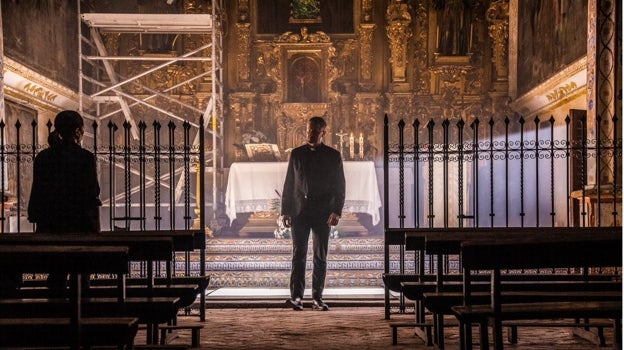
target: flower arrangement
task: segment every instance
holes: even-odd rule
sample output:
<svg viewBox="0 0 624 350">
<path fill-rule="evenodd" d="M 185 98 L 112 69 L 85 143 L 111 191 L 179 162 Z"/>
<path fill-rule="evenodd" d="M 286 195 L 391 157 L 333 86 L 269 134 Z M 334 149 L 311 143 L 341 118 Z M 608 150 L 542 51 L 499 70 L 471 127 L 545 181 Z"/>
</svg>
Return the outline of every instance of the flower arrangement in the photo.
<svg viewBox="0 0 624 350">
<path fill-rule="evenodd" d="M 291 229 L 284 226 L 282 220 L 280 213 L 281 211 L 281 199 L 282 197 L 279 191 L 275 189 L 275 193 L 277 194 L 277 198 L 269 199 L 269 206 L 271 210 L 277 211 L 278 214 L 277 219 L 277 227 L 274 231 L 275 238 L 280 239 L 284 239 L 291 238 Z"/>
<path fill-rule="evenodd" d="M 274 231 L 275 238 L 280 239 L 286 239 L 291 238 L 292 234 L 291 229 L 284 226 L 282 220 L 281 215 L 278 214 L 281 212 L 281 199 L 282 197 L 278 190 L 274 190 L 278 197 L 269 200 L 269 207 L 273 210 L 278 212 L 277 222 L 277 227 Z M 330 230 L 330 239 L 336 239 L 340 237 L 340 233 L 336 226 L 332 226 Z"/>
<path fill-rule="evenodd" d="M 262 143 L 266 141 L 268 139 L 266 135 L 260 131 L 254 130 L 252 130 L 248 132 L 241 135 L 242 143 L 243 144 L 258 143 Z"/>
</svg>

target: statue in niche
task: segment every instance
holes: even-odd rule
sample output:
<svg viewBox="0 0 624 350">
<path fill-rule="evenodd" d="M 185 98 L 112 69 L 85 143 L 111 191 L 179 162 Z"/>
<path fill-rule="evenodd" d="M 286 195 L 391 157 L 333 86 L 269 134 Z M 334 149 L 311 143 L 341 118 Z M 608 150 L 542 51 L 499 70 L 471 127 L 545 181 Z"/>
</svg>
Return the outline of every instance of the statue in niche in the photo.
<svg viewBox="0 0 624 350">
<path fill-rule="evenodd" d="M 314 60 L 308 57 L 298 57 L 292 60 L 289 68 L 288 91 L 288 98 L 289 102 L 321 102 L 319 78 L 321 72 L 320 71 L 318 63 Z"/>
<path fill-rule="evenodd" d="M 386 33 L 390 43 L 390 47 L 391 55 L 390 60 L 392 71 L 392 78 L 393 82 L 402 82 L 406 81 L 407 54 L 408 40 L 412 37 L 410 7 L 401 0 L 395 0 L 387 7 L 386 18 L 388 22 L 386 29 Z"/>
<path fill-rule="evenodd" d="M 440 55 L 449 56 L 465 55 L 468 51 L 468 37 L 467 28 L 470 28 L 470 16 L 467 15 L 465 0 L 434 0 L 434 5 L 437 10 L 437 21 L 438 25 L 437 34 L 437 48 Z"/>
</svg>

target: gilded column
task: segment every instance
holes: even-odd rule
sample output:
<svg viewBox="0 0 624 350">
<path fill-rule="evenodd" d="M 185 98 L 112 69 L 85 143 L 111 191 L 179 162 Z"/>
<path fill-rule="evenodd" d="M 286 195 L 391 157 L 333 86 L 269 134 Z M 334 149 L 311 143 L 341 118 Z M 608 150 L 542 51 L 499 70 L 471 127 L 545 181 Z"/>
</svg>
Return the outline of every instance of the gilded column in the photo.
<svg viewBox="0 0 624 350">
<path fill-rule="evenodd" d="M 250 37 L 251 27 L 250 23 L 237 23 L 236 27 L 238 39 L 237 70 L 238 83 L 244 85 L 249 83 L 250 79 L 250 63 L 249 61 L 251 56 L 250 53 Z"/>
<path fill-rule="evenodd" d="M 499 91 L 498 87 L 496 83 L 504 83 L 504 90 L 507 91 L 508 73 L 508 54 L 509 22 L 509 4 L 507 0 L 499 0 L 492 2 L 486 14 L 486 17 L 489 24 L 488 29 L 490 38 L 493 40 L 493 53 L 492 57 L 495 69 L 495 82 L 496 90 Z"/>
<path fill-rule="evenodd" d="M 251 45 L 251 25 L 249 22 L 249 0 L 238 0 L 238 11 L 237 16 L 238 20 L 236 24 L 236 30 L 238 38 L 237 71 L 237 78 L 240 88 L 247 90 L 249 90 L 251 86 L 250 61 L 251 55 L 250 51 Z"/>
<path fill-rule="evenodd" d="M 360 69 L 362 82 L 366 83 L 372 81 L 372 56 L 373 58 L 372 45 L 373 33 L 376 25 L 367 23 L 360 25 L 359 33 L 360 39 Z"/>
<path fill-rule="evenodd" d="M 588 138 L 600 139 L 602 146 L 613 147 L 614 125 L 613 119 L 617 110 L 616 102 L 616 58 L 617 41 L 616 20 L 616 7 L 618 2 L 611 1 L 589 0 L 588 7 L 587 81 L 587 116 Z M 614 184 L 614 160 L 612 152 L 601 152 L 600 169 L 596 169 L 596 159 L 590 157 L 587 184 L 602 185 Z M 621 155 L 617 163 L 621 165 Z"/>
<path fill-rule="evenodd" d="M 411 16 L 409 10 L 409 6 L 401 0 L 394 0 L 387 6 L 386 18 L 387 22 L 386 33 L 389 40 L 391 57 L 390 58 L 392 77 L 392 82 L 406 82 L 407 55 L 409 39 L 412 37 L 411 22 Z"/>
<path fill-rule="evenodd" d="M 416 32 L 414 42 L 414 51 L 412 55 L 413 59 L 412 60 L 413 64 L 412 71 L 414 75 L 413 84 L 413 89 L 416 94 L 421 95 L 429 94 L 430 90 L 430 75 L 427 68 L 428 64 L 428 50 L 429 34 L 428 30 L 429 26 L 429 19 L 427 1 L 425 0 L 420 0 L 415 2 L 415 20 L 414 18 Z"/>
</svg>

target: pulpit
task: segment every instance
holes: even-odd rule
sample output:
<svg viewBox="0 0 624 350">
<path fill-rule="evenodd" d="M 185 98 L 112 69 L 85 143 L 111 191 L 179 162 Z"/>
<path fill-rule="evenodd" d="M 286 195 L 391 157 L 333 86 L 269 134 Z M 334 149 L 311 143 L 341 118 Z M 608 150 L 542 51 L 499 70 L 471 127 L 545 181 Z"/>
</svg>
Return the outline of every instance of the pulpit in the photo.
<svg viewBox="0 0 624 350">
<path fill-rule="evenodd" d="M 252 213 L 249 222 L 240 230 L 239 235 L 243 236 L 254 234 L 272 236 L 277 224 L 280 208 L 280 196 L 284 183 L 288 162 L 236 162 L 231 165 L 229 173 L 225 197 L 226 213 L 232 223 L 237 217 L 237 213 Z M 381 202 L 375 170 L 374 163 L 369 161 L 344 161 L 344 167 L 346 182 L 346 196 L 342 219 L 337 228 L 339 232 L 364 235 L 368 233 L 366 228 L 359 223 L 356 213 L 364 213 L 370 215 L 372 224 L 377 225 L 380 220 L 380 214 Z"/>
</svg>

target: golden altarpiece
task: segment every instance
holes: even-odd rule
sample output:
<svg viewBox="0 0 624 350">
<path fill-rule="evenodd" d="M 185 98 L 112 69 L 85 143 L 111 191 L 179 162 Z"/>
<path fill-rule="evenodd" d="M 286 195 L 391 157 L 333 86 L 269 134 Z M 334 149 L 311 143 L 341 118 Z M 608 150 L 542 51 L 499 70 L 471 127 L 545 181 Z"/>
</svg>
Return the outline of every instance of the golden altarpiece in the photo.
<svg viewBox="0 0 624 350">
<path fill-rule="evenodd" d="M 323 140 L 341 151 L 345 160 L 369 160 L 381 165 L 383 149 L 383 120 L 386 112 L 393 123 L 401 119 L 448 119 L 452 120 L 482 118 L 497 105 L 502 106 L 507 98 L 507 83 L 505 38 L 493 48 L 488 37 L 499 37 L 497 31 L 506 29 L 505 2 L 476 1 L 469 4 L 464 1 L 384 1 L 358 0 L 351 2 L 352 10 L 339 16 L 353 16 L 352 32 L 334 33 L 322 23 L 323 17 L 305 21 L 293 21 L 291 9 L 288 30 L 270 35 L 258 32 L 258 23 L 267 19 L 257 18 L 264 1 L 238 0 L 235 14 L 230 14 L 230 62 L 228 84 L 230 89 L 226 111 L 228 148 L 227 157 L 230 163 L 251 161 L 243 144 L 250 142 L 276 143 L 281 161 L 287 160 L 287 151 L 303 143 L 306 122 L 309 117 L 318 115 L 327 117 L 330 136 Z M 262 217 L 274 225 L 274 214 L 255 213 L 251 219 Z M 488 81 L 495 75 L 496 89 Z M 491 60 L 502 66 L 493 70 Z"/>
</svg>

